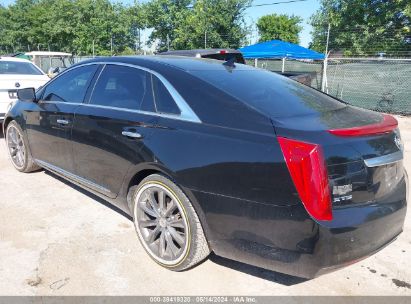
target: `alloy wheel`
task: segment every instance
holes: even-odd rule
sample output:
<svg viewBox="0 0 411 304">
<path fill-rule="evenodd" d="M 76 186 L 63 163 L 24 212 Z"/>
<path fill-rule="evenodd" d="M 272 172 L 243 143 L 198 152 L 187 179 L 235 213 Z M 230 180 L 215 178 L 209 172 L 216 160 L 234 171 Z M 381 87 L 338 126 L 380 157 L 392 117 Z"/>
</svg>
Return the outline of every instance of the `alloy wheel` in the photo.
<svg viewBox="0 0 411 304">
<path fill-rule="evenodd" d="M 25 163 L 25 157 L 26 151 L 23 139 L 23 137 L 19 130 L 13 125 L 11 125 L 7 130 L 6 136 L 7 140 L 7 144 L 9 152 L 9 154 L 13 163 L 18 169 L 22 169 L 24 167 Z"/>
<path fill-rule="evenodd" d="M 183 260 L 187 251 L 188 239 L 188 223 L 187 218 L 176 196 L 168 188 L 156 183 L 148 183 L 141 188 L 136 196 L 136 202 L 134 210 L 134 216 L 136 229 L 145 248 L 151 256 L 159 262 L 166 265 L 174 265 Z"/>
</svg>

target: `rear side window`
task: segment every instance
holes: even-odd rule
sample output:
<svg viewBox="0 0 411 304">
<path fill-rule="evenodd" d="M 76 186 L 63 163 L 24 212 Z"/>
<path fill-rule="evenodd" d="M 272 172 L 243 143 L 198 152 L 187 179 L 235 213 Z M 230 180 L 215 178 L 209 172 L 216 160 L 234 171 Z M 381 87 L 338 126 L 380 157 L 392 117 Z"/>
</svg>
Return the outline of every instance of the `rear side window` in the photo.
<svg viewBox="0 0 411 304">
<path fill-rule="evenodd" d="M 181 112 L 174 100 L 167 89 L 164 85 L 157 77 L 153 75 L 152 77 L 153 89 L 155 100 L 156 108 L 157 112 L 161 113 L 170 114 L 175 114 L 177 115 L 181 113 Z"/>
<path fill-rule="evenodd" d="M 224 92 L 234 97 L 238 100 L 262 113 L 274 118 L 323 113 L 328 111 L 342 108 L 347 105 L 314 89 L 279 75 L 272 72 L 254 69 L 233 69 L 213 70 L 195 70 L 189 71 L 194 75 L 205 81 Z"/>
<path fill-rule="evenodd" d="M 154 111 L 153 95 L 152 94 L 150 74 L 148 72 L 138 69 L 124 66 L 114 65 L 107 65 L 103 70 L 94 89 L 90 100 L 90 104 L 135 110 Z"/>
<path fill-rule="evenodd" d="M 97 65 L 87 65 L 70 70 L 60 76 L 47 85 L 44 91 L 43 97 L 42 99 L 46 101 L 54 101 L 76 103 L 82 103 L 84 99 L 86 93 L 91 81 L 97 69 Z"/>
<path fill-rule="evenodd" d="M 0 74 L 11 74 L 32 75 L 43 75 L 43 73 L 37 68 L 32 64 L 29 62 L 24 62 L 4 61 L 0 61 Z"/>
</svg>

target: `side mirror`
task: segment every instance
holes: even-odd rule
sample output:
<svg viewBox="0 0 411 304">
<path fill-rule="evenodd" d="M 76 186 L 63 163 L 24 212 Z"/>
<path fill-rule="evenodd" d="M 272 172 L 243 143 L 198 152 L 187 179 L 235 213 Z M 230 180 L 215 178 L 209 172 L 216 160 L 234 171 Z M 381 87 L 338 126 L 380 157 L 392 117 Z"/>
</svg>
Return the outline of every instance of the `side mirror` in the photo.
<svg viewBox="0 0 411 304">
<path fill-rule="evenodd" d="M 58 67 L 50 67 L 48 71 L 48 74 L 55 74 L 60 72 L 60 68 Z"/>
<path fill-rule="evenodd" d="M 19 100 L 24 101 L 31 102 L 35 102 L 36 100 L 35 89 L 33 88 L 25 88 L 23 89 L 18 89 L 17 92 L 17 96 Z"/>
</svg>

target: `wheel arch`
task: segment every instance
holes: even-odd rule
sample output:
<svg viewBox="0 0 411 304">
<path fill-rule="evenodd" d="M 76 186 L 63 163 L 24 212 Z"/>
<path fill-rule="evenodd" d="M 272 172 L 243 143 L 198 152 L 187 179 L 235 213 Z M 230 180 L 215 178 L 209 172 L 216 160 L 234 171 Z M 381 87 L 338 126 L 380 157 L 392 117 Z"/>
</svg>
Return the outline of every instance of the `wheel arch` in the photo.
<svg viewBox="0 0 411 304">
<path fill-rule="evenodd" d="M 164 168 L 157 166 L 149 166 L 134 172 L 126 185 L 125 189 L 125 193 L 127 200 L 127 206 L 130 211 L 130 215 L 132 215 L 131 200 L 129 193 L 130 188 L 139 184 L 142 180 L 150 175 L 155 174 L 159 174 L 164 176 L 169 179 L 179 187 L 182 191 L 188 198 L 192 204 L 194 209 L 196 212 L 204 231 L 210 249 L 213 250 L 212 245 L 212 234 L 206 220 L 206 217 L 200 204 L 196 197 L 193 193 L 189 188 L 185 187 L 179 183 L 177 178 L 175 178 L 175 174 Z"/>
<path fill-rule="evenodd" d="M 10 122 L 14 120 L 14 118 L 10 117 L 6 117 L 3 123 L 3 134 L 5 138 L 5 133 L 8 125 Z"/>
</svg>

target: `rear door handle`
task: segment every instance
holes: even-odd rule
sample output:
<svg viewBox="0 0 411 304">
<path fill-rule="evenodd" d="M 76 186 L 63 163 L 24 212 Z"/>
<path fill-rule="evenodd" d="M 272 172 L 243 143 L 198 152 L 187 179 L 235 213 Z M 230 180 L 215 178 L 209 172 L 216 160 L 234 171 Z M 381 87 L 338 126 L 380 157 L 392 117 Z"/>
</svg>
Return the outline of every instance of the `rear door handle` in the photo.
<svg viewBox="0 0 411 304">
<path fill-rule="evenodd" d="M 130 138 L 141 139 L 143 137 L 140 133 L 129 131 L 122 131 L 122 135 Z"/>
<path fill-rule="evenodd" d="M 68 125 L 69 123 L 69 121 L 64 119 L 57 119 L 57 123 L 63 125 Z"/>
</svg>

